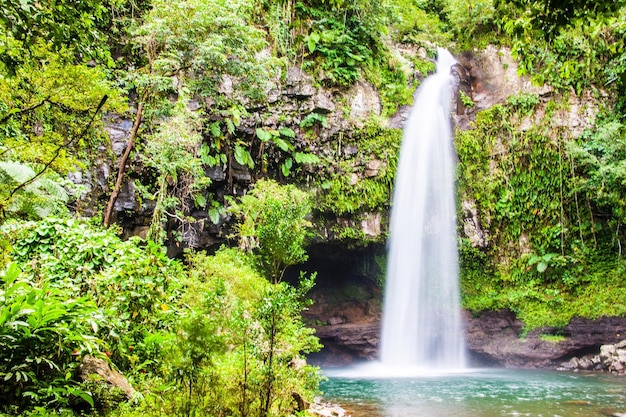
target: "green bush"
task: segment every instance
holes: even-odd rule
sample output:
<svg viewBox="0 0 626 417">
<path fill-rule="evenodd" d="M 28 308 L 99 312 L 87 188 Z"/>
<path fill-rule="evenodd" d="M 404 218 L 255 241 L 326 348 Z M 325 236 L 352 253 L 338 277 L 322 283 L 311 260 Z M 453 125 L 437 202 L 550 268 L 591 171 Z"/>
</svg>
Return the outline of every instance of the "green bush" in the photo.
<svg viewBox="0 0 626 417">
<path fill-rule="evenodd" d="M 24 265 L 24 275 L 34 282 L 45 280 L 49 286 L 63 292 L 89 298 L 94 301 L 99 309 L 99 314 L 107 320 L 98 328 L 98 334 L 107 344 L 109 354 L 114 363 L 122 369 L 138 371 L 156 360 L 155 350 L 159 347 L 151 340 L 158 334 L 171 328 L 175 320 L 175 312 L 184 274 L 180 264 L 166 256 L 163 248 L 151 242 L 142 242 L 138 239 L 123 241 L 111 230 L 103 230 L 85 223 L 69 219 L 56 219 L 50 218 L 43 221 L 11 225 L 13 241 L 13 259 Z"/>
<path fill-rule="evenodd" d="M 103 344 L 96 336 L 97 330 L 104 322 L 94 302 L 86 297 L 74 298 L 71 292 L 52 286 L 49 279 L 35 280 L 22 273 L 16 263 L 10 263 L 0 276 L 0 380 L 4 381 L 0 387 L 0 394 L 3 399 L 0 410 L 7 412 L 12 405 L 22 411 L 33 404 L 45 404 L 52 408 L 69 407 L 82 400 L 94 406 L 91 394 L 75 380 L 74 375 L 83 354 L 98 354 Z"/>
<path fill-rule="evenodd" d="M 240 220 L 236 228 L 242 247 L 255 253 L 258 257 L 259 263 L 267 278 L 275 283 L 281 281 L 285 270 L 289 266 L 304 262 L 307 258 L 304 245 L 309 233 L 310 223 L 306 218 L 311 210 L 311 203 L 308 195 L 293 185 L 282 186 L 272 180 L 259 180 L 248 194 L 240 198 L 239 202 L 232 205 L 231 210 Z"/>
</svg>

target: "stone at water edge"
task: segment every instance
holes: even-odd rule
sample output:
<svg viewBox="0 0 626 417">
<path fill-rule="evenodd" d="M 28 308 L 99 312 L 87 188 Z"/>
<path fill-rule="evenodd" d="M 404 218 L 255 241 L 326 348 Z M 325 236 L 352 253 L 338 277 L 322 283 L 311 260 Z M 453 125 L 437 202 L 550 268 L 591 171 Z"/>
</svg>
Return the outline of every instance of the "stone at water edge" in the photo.
<svg viewBox="0 0 626 417">
<path fill-rule="evenodd" d="M 308 411 L 315 416 L 324 417 L 351 417 L 351 414 L 347 413 L 342 407 L 336 404 L 329 403 L 323 402 L 322 398 L 316 397 L 314 402 L 311 406 Z"/>
<path fill-rule="evenodd" d="M 602 345 L 598 354 L 591 354 L 580 357 L 573 357 L 567 362 L 563 363 L 556 369 L 574 371 L 603 371 L 621 375 L 626 374 L 626 341 L 620 341 L 619 343 Z"/>
</svg>

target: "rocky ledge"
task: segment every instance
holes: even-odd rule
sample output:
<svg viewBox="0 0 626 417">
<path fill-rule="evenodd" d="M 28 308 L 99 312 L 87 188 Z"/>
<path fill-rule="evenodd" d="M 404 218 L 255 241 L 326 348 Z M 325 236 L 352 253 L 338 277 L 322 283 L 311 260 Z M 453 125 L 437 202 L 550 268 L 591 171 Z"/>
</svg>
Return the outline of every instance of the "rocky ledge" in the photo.
<svg viewBox="0 0 626 417">
<path fill-rule="evenodd" d="M 626 373 L 626 317 L 605 317 L 594 320 L 575 317 L 564 329 L 543 328 L 524 333 L 523 324 L 510 310 L 488 311 L 473 315 L 469 312 L 464 312 L 464 318 L 467 348 L 472 366 L 495 366 L 513 368 L 534 368 L 607 371 L 617 373 Z M 324 346 L 323 351 L 311 358 L 313 363 L 326 366 L 343 366 L 359 360 L 370 360 L 376 358 L 378 354 L 380 331 L 379 315 L 375 321 L 370 316 L 366 323 L 349 321 L 336 323 L 329 319 L 325 325 L 315 326 L 317 334 Z"/>
<path fill-rule="evenodd" d="M 572 358 L 598 354 L 602 345 L 626 343 L 626 317 L 605 317 L 597 319 L 574 318 L 563 329 L 549 328 L 536 329 L 524 335 L 522 322 L 518 320 L 510 310 L 484 312 L 473 316 L 468 312 L 465 313 L 465 322 L 467 346 L 473 358 L 481 364 L 510 367 L 537 368 L 556 368 Z"/>
</svg>

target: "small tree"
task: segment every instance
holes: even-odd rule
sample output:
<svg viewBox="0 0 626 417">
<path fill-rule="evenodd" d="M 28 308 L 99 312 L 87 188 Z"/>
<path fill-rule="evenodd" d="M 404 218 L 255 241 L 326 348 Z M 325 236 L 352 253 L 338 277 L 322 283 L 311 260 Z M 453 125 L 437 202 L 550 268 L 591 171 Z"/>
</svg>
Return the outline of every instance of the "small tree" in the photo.
<svg viewBox="0 0 626 417">
<path fill-rule="evenodd" d="M 222 248 L 214 255 L 194 254 L 189 259 L 193 270 L 189 287 L 183 302 L 189 306 L 168 354 L 169 372 L 186 391 L 173 391 L 170 397 L 177 399 L 176 411 L 178 415 L 191 415 L 200 410 L 211 416 L 265 417 L 291 415 L 298 407 L 294 399 L 294 392 L 304 398 L 311 398 L 317 393 L 320 376 L 317 369 L 304 362 L 303 355 L 317 350 L 321 347 L 312 330 L 304 325 L 301 313 L 311 302 L 304 297 L 314 282 L 314 278 L 303 278 L 297 287 L 282 282 L 274 284 L 265 279 L 253 266 L 252 255 L 233 249 Z"/>
<path fill-rule="evenodd" d="M 241 223 L 237 226 L 241 247 L 255 253 L 266 276 L 272 282 L 277 283 L 281 281 L 287 267 L 304 262 L 308 259 L 304 246 L 310 224 L 306 219 L 311 209 L 311 205 L 308 195 L 292 185 L 280 185 L 276 182 L 271 180 L 259 180 L 251 191 L 240 199 L 240 202 L 232 207 L 232 211 L 241 218 Z"/>
<path fill-rule="evenodd" d="M 300 354 L 317 350 L 320 346 L 310 330 L 304 326 L 300 314 L 308 305 L 305 295 L 314 285 L 314 275 L 308 278 L 301 274 L 299 286 L 294 287 L 281 281 L 287 267 L 304 262 L 308 258 L 304 246 L 310 224 L 306 219 L 312 209 L 308 195 L 292 185 L 281 185 L 271 180 L 259 180 L 251 191 L 232 207 L 232 211 L 242 219 L 237 228 L 242 248 L 255 253 L 257 261 L 266 277 L 273 284 L 264 291 L 256 310 L 256 319 L 261 326 L 256 357 L 259 371 L 252 380 L 256 381 L 256 391 L 258 395 L 258 417 L 272 416 L 275 409 L 288 409 L 286 401 L 292 401 L 291 392 L 285 391 L 294 387 L 288 380 L 307 381 L 317 385 L 316 374 L 308 367 L 299 368 L 293 364 L 300 358 Z M 313 392 L 316 388 L 306 387 Z"/>
</svg>

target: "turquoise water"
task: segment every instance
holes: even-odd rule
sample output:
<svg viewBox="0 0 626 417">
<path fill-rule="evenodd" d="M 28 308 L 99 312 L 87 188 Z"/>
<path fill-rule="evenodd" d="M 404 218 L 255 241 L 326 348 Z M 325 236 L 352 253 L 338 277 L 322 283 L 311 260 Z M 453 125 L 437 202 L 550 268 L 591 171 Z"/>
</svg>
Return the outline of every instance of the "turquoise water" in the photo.
<svg viewBox="0 0 626 417">
<path fill-rule="evenodd" d="M 551 371 L 509 370 L 474 370 L 455 374 L 397 378 L 370 378 L 355 376 L 339 372 L 328 372 L 329 380 L 322 383 L 325 400 L 338 403 L 355 417 L 489 417 L 504 416 L 567 417 L 618 416 L 622 414 L 626 417 L 626 377 L 598 374 L 570 373 Z"/>
</svg>

